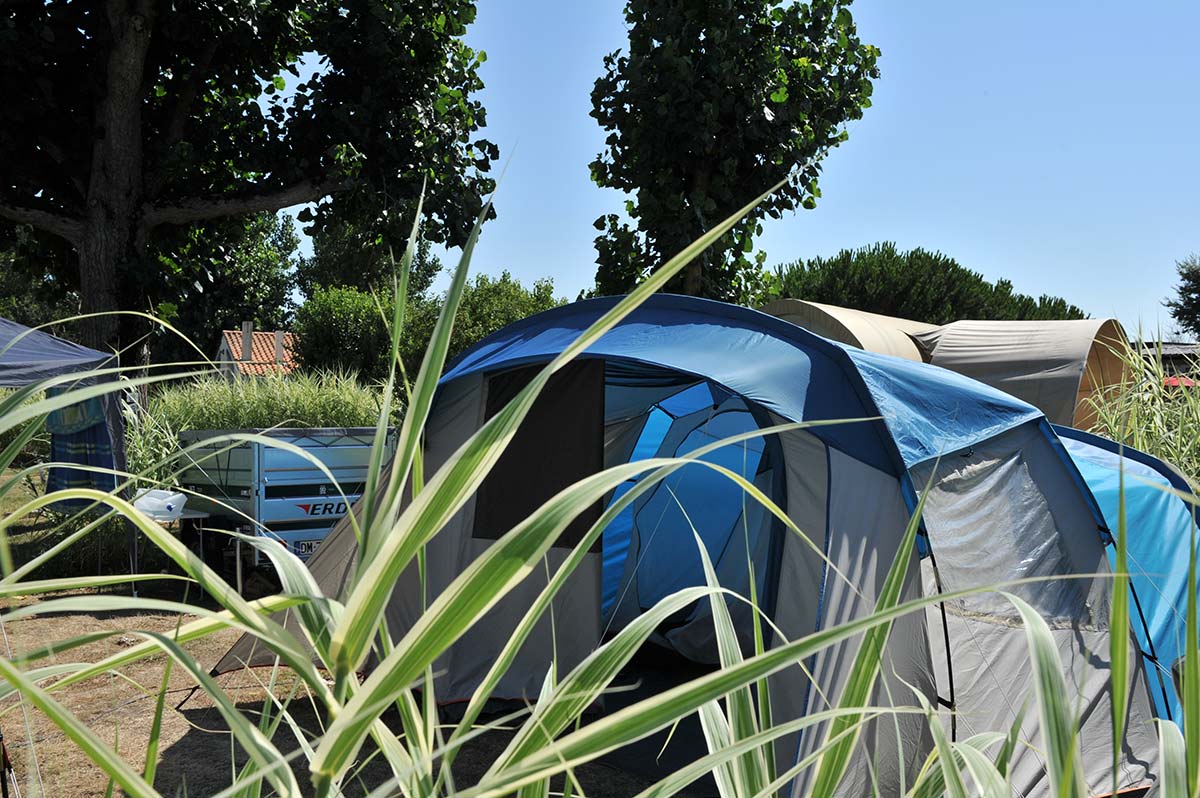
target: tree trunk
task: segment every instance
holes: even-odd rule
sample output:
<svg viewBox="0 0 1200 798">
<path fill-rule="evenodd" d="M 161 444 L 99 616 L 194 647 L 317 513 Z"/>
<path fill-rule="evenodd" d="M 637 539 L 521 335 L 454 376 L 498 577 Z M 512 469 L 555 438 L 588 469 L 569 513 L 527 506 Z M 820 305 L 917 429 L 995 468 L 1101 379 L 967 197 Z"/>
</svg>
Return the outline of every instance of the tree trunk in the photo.
<svg viewBox="0 0 1200 798">
<path fill-rule="evenodd" d="M 131 303 L 120 295 L 121 272 L 137 255 L 135 251 L 143 192 L 143 161 L 141 113 L 144 65 L 152 28 L 153 8 L 151 0 L 140 0 L 133 5 L 127 0 L 108 0 L 106 6 L 111 42 L 106 71 L 106 91 L 96 109 L 97 139 L 93 152 L 83 233 L 79 251 L 81 306 L 84 313 L 111 313 Z M 85 321 L 84 330 L 85 344 L 106 351 L 118 347 L 118 316 L 104 315 Z"/>
</svg>

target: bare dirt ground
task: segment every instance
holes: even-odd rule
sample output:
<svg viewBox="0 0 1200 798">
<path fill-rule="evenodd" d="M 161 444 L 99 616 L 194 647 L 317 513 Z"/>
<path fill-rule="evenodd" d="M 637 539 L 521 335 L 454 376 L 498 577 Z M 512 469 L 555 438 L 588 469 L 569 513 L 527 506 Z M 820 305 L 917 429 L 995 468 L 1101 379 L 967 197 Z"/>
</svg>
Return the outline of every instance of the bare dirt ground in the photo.
<svg viewBox="0 0 1200 798">
<path fill-rule="evenodd" d="M 190 692 L 193 684 L 180 667 L 172 670 L 159 745 L 159 763 L 155 786 L 163 795 L 210 796 L 232 783 L 235 769 L 245 761 L 220 714 L 202 692 L 196 692 L 179 711 L 173 707 Z M 12 698 L 0 703 L 0 724 L 24 796 L 104 796 L 108 779 L 49 720 L 29 704 Z M 121 675 L 110 674 L 75 685 L 54 696 L 139 771 L 145 761 L 157 693 L 166 661 L 158 656 L 124 668 Z M 57 641 L 100 630 L 113 631 L 113 636 L 60 655 L 58 662 L 93 662 L 141 641 L 134 630 L 170 633 L 181 619 L 167 614 L 106 612 L 102 613 L 36 616 L 4 623 L 8 647 L 0 651 L 6 657 Z M 644 750 L 612 762 L 585 766 L 575 773 L 586 794 L 599 798 L 634 795 L 653 781 L 652 773 L 630 773 L 629 762 L 653 762 L 659 743 L 650 740 Z M 475 782 L 506 743 L 506 735 L 497 731 L 466 747 L 455 763 L 455 781 L 460 786 Z M 257 718 L 267 693 L 262 683 L 270 676 L 269 669 L 252 672 L 242 671 L 219 676 L 220 684 L 245 713 Z M 188 645 L 189 650 L 204 666 L 216 662 L 237 636 L 229 631 Z M 350 795 L 365 794 L 388 778 L 388 771 L 382 761 L 368 761 Z M 305 701 L 295 701 L 291 708 L 298 723 L 311 730 L 320 729 L 320 720 Z M 275 744 L 286 753 L 297 747 L 287 728 L 276 735 Z M 305 762 L 297 758 L 294 768 L 301 786 L 309 785 Z M 282 673 L 276 694 L 285 694 L 292 682 Z M 32 601 L 9 601 L 4 609 Z"/>
</svg>

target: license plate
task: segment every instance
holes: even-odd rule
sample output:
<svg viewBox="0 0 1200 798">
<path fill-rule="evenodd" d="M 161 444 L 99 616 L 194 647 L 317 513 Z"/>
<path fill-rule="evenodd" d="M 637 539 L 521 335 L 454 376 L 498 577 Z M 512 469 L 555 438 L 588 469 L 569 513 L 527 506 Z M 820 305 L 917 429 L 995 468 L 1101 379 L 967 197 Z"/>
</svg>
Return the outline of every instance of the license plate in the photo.
<svg viewBox="0 0 1200 798">
<path fill-rule="evenodd" d="M 313 554 L 322 540 L 316 539 L 318 540 L 311 540 L 299 541 L 296 546 L 297 555 L 303 557 Z"/>
</svg>

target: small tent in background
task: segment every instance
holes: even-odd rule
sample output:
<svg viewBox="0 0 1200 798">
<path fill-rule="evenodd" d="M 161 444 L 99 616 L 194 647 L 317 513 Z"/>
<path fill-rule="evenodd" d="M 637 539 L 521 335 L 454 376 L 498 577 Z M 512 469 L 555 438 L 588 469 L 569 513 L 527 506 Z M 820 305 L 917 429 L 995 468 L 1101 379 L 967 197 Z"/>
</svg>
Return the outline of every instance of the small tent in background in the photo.
<svg viewBox="0 0 1200 798">
<path fill-rule="evenodd" d="M 1135 635 L 1149 671 L 1151 693 L 1159 715 L 1183 726 L 1179 687 L 1181 661 L 1185 651 L 1189 551 L 1195 540 L 1197 507 L 1179 495 L 1192 496 L 1191 487 L 1171 466 L 1145 453 L 1092 434 L 1058 426 L 1055 429 L 1098 502 L 1110 530 L 1115 536 L 1120 524 L 1120 501 L 1123 493 Z"/>
<path fill-rule="evenodd" d="M 1116 319 L 1029 321 L 958 321 L 939 326 L 857 310 L 795 299 L 781 299 L 767 304 L 762 310 L 825 337 L 870 351 L 927 362 L 964 374 L 1035 405 L 1053 423 L 1087 429 L 1094 423 L 1094 410 L 1089 400 L 1125 379 L 1127 371 L 1120 353 L 1127 345 L 1124 330 Z"/>
<path fill-rule="evenodd" d="M 89 486 L 107 492 L 116 489 L 117 480 L 113 470 L 125 470 L 125 448 L 124 425 L 116 393 L 110 393 L 52 412 L 46 420 L 46 429 L 51 435 L 51 461 L 74 464 L 104 471 L 57 467 L 49 471 L 47 491 Z M 18 388 L 33 385 L 55 378 L 74 375 L 115 366 L 115 357 L 0 317 L 0 388 Z M 51 393 L 95 383 L 96 376 L 77 380 L 66 380 L 49 389 Z M 80 502 L 64 502 L 66 509 L 78 509 Z"/>
<path fill-rule="evenodd" d="M 1109 387 L 1119 385 L 1126 377 L 1125 363 L 1119 353 L 1127 346 L 1125 333 L 1117 319 L 1099 319 L 1038 321 L 957 321 L 915 336 L 927 354 L 929 362 L 967 375 L 1038 406 L 1053 423 L 1084 429 L 1090 428 L 1096 418 L 1091 400 Z"/>
<path fill-rule="evenodd" d="M 706 300 L 657 294 L 551 379 L 496 466 L 472 499 L 427 545 L 424 574 L 429 596 L 422 596 L 415 563 L 397 582 L 385 618 L 393 635 L 411 629 L 426 605 L 499 537 L 558 490 L 602 468 L 649 456 L 677 456 L 733 435 L 787 422 L 848 420 L 744 440 L 704 456 L 746 476 L 784 510 L 813 546 L 703 465 L 685 466 L 626 508 L 575 572 L 499 684 L 495 697 L 533 699 L 555 657 L 561 675 L 667 592 L 705 583 L 698 546 L 703 544 L 724 587 L 749 597 L 752 585 L 782 642 L 871 613 L 917 501 L 916 486 L 928 486 L 921 551 L 909 560 L 905 597 L 1040 577 L 1012 588 L 1047 618 L 1063 659 L 1071 706 L 1087 707 L 1079 728 L 1086 780 L 1093 794 L 1112 789 L 1108 607 L 1110 582 L 1105 519 L 1042 413 L 1018 399 L 950 371 L 834 343 L 767 314 Z M 989 592 L 899 618 L 887 642 L 872 706 L 913 706 L 915 688 L 934 706 L 947 707 L 946 727 L 959 741 L 984 731 L 1007 732 L 1022 712 L 1035 682 L 1019 616 L 1004 597 Z M 443 376 L 425 433 L 425 473 L 432 473 L 545 365 L 617 301 L 606 297 L 567 305 L 506 327 L 463 354 Z M 899 794 L 913 779 L 931 749 L 928 726 L 922 715 L 900 715 L 866 725 L 841 795 Z M 518 585 L 434 664 L 439 702 L 469 698 L 546 580 L 540 569 Z M 772 717 L 781 722 L 828 708 L 841 696 L 861 640 L 854 637 L 772 677 Z M 1143 662 L 1133 656 L 1129 722 L 1119 770 L 1122 790 L 1154 783 L 1158 748 Z M 671 618 L 656 632 L 658 644 L 689 660 L 714 661 L 711 609 L 702 601 Z M 342 597 L 356 566 L 357 536 L 344 520 L 308 563 L 326 594 Z M 1009 772 L 1019 795 L 1050 795 L 1036 713 L 1026 713 Z M 783 771 L 821 747 L 826 727 L 816 726 L 777 743 L 777 762 Z M 272 662 L 273 656 L 243 637 L 214 670 Z M 546 560 L 556 569 L 601 508 L 596 506 L 567 531 Z M 743 601 L 729 606 L 744 642 L 751 637 L 752 619 Z M 807 795 L 808 770 L 792 785 L 792 795 Z"/>
<path fill-rule="evenodd" d="M 776 299 L 762 308 L 763 312 L 782 319 L 829 339 L 870 351 L 918 361 L 924 360 L 922 352 L 912 336 L 937 329 L 936 325 L 854 309 L 796 299 Z"/>
</svg>

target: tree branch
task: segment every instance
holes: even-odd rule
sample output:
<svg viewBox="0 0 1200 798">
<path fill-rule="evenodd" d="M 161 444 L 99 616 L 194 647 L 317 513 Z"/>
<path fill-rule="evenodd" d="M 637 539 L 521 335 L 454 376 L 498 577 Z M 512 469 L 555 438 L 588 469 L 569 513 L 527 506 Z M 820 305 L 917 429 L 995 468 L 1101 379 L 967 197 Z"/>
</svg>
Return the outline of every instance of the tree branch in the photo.
<svg viewBox="0 0 1200 798">
<path fill-rule="evenodd" d="M 147 176 L 146 194 L 152 200 L 161 193 L 165 183 L 167 161 L 173 148 L 183 139 L 194 101 L 199 94 L 219 44 L 219 39 L 214 37 L 206 46 L 200 56 L 198 63 L 193 65 L 172 109 L 164 134 L 163 140 L 159 148 L 162 161 L 157 169 Z"/>
<path fill-rule="evenodd" d="M 305 181 L 275 191 L 239 197 L 188 200 L 172 206 L 157 206 L 148 204 L 143 207 L 143 225 L 148 229 L 161 224 L 187 224 L 216 218 L 279 210 L 283 208 L 314 201 L 330 194 L 345 190 L 353 185 L 351 181 L 317 183 L 312 181 Z"/>
<path fill-rule="evenodd" d="M 59 236 L 75 246 L 79 246 L 82 239 L 83 225 L 80 220 L 49 211 L 9 204 L 0 202 L 0 217 L 19 224 L 27 224 L 44 231 Z"/>
</svg>

